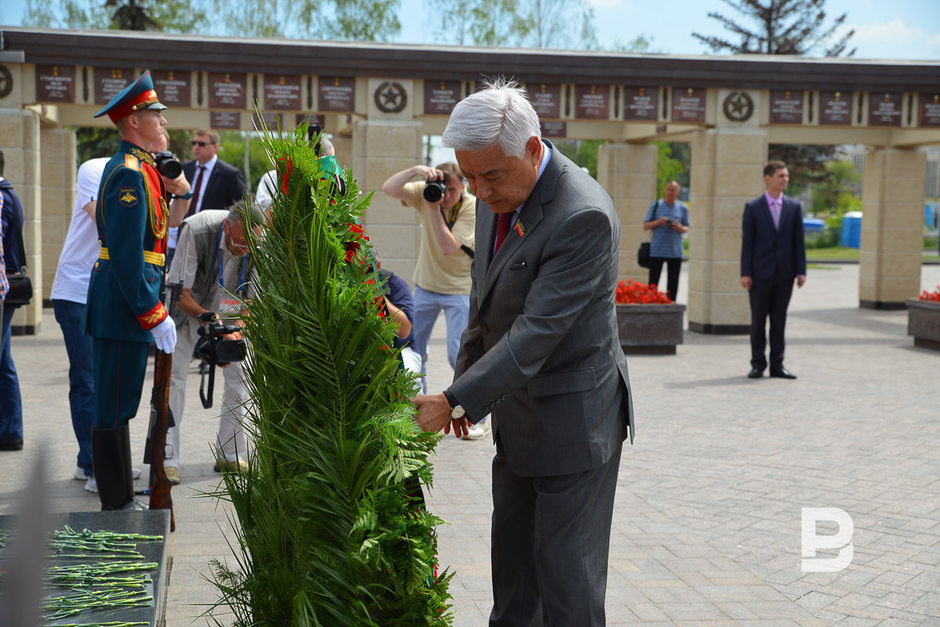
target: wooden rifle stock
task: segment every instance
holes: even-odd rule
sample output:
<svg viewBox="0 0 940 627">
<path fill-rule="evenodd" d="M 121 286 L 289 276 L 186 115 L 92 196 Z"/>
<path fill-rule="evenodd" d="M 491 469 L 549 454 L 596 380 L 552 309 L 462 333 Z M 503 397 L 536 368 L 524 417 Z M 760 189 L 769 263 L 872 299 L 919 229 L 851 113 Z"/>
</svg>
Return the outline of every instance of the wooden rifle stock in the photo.
<svg viewBox="0 0 940 627">
<path fill-rule="evenodd" d="M 150 418 L 144 456 L 144 463 L 150 464 L 149 509 L 170 509 L 170 530 L 175 532 L 175 516 L 173 510 L 171 493 L 172 485 L 165 473 L 166 439 L 168 428 L 174 424 L 169 405 L 169 394 L 172 372 L 172 356 L 156 348 L 154 364 L 154 384 L 152 389 Z M 177 284 L 167 285 L 164 271 L 161 292 L 164 292 L 164 303 L 167 305 L 178 300 L 181 286 Z M 171 294 L 165 294 L 168 289 Z"/>
<path fill-rule="evenodd" d="M 155 354 L 154 381 L 151 400 L 151 419 L 147 450 L 150 466 L 150 492 L 149 509 L 170 509 L 170 529 L 175 532 L 175 519 L 173 510 L 171 493 L 172 485 L 166 475 L 164 466 L 167 431 L 170 425 L 169 392 L 172 369 L 172 356 L 157 349 Z"/>
</svg>

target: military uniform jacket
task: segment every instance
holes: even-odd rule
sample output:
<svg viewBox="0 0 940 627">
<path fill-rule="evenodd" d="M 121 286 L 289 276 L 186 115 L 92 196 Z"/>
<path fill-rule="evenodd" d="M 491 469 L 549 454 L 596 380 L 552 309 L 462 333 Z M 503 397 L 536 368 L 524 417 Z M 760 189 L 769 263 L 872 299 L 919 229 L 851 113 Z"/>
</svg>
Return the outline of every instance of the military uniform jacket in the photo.
<svg viewBox="0 0 940 627">
<path fill-rule="evenodd" d="M 166 317 L 167 313 L 160 299 L 165 240 L 169 215 L 162 178 L 153 167 L 151 154 L 128 142 L 122 140 L 118 152 L 104 168 L 96 210 L 96 221 L 102 252 L 92 271 L 84 320 L 85 329 L 91 337 L 151 343 L 153 338 L 150 330 Z"/>
</svg>

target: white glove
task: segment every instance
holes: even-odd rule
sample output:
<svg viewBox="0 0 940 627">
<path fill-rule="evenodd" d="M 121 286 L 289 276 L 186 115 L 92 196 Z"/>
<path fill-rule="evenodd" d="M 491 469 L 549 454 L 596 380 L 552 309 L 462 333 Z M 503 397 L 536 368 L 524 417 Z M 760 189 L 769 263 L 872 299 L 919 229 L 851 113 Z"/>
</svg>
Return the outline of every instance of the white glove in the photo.
<svg viewBox="0 0 940 627">
<path fill-rule="evenodd" d="M 160 350 L 168 354 L 173 354 L 177 338 L 177 333 L 173 319 L 168 314 L 161 323 L 151 329 L 156 346 Z"/>
</svg>

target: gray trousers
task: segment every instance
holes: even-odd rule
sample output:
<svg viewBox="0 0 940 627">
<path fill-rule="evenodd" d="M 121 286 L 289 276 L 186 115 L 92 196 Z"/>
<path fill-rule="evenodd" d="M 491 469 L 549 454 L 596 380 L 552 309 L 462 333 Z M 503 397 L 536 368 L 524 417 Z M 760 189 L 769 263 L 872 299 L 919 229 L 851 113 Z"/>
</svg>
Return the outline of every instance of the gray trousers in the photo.
<svg viewBox="0 0 940 627">
<path fill-rule="evenodd" d="M 622 443 L 606 464 L 584 472 L 567 475 L 540 477 L 521 477 L 513 474 L 497 443 L 497 454 L 493 462 L 493 502 L 491 557 L 494 605 L 489 622 L 490 626 L 535 627 L 551 627 L 604 626 L 610 531 Z"/>
<path fill-rule="evenodd" d="M 248 396 L 243 377 L 243 362 L 235 362 L 224 368 L 217 369 L 216 376 L 221 375 L 224 382 L 217 440 L 215 445 L 228 461 L 235 461 L 238 457 L 245 458 L 247 454 L 245 437 L 241 423 L 245 415 L 245 406 Z M 178 334 L 177 343 L 174 351 L 169 402 L 176 425 L 167 431 L 166 459 L 165 464 L 169 466 L 180 467 L 181 426 L 185 404 L 187 378 L 192 364 L 192 351 L 198 336 L 199 323 L 194 320 L 189 320 L 177 327 Z M 207 450 L 207 460 L 213 452 Z"/>
</svg>

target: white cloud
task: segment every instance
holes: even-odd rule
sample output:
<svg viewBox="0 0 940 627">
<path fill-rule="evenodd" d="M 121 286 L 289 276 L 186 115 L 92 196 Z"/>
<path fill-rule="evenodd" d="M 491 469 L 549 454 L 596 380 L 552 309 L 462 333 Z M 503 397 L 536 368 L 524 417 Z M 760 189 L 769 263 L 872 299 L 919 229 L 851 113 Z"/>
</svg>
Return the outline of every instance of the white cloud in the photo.
<svg viewBox="0 0 940 627">
<path fill-rule="evenodd" d="M 852 41 L 860 45 L 865 44 L 876 44 L 909 42 L 913 40 L 923 40 L 926 36 L 925 31 L 918 27 L 907 26 L 899 17 L 887 23 L 874 24 L 849 25 L 848 28 L 855 28 L 855 34 Z"/>
</svg>

